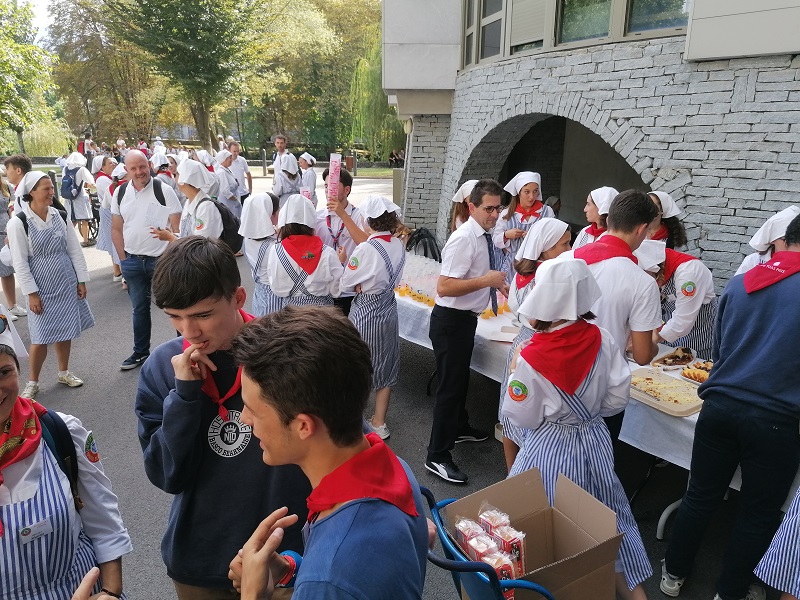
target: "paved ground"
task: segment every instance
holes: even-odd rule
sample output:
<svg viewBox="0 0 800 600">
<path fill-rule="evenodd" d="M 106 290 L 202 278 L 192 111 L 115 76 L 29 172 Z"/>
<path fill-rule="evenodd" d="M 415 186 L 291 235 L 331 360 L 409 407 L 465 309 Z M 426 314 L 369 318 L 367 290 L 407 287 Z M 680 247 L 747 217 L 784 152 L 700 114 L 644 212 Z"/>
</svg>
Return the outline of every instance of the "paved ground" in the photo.
<svg viewBox="0 0 800 600">
<path fill-rule="evenodd" d="M 117 365 L 131 353 L 130 306 L 126 294 L 112 280 L 108 255 L 92 249 L 85 251 L 93 272 L 88 297 L 98 324 L 75 342 L 71 368 L 87 381 L 84 387 L 71 390 L 57 384 L 54 357 L 49 357 L 42 372 L 40 400 L 49 407 L 78 416 L 95 434 L 104 464 L 120 500 L 123 515 L 136 549 L 124 562 L 126 590 L 134 600 L 159 600 L 172 597 L 171 586 L 160 558 L 160 542 L 171 498 L 151 485 L 144 474 L 133 411 L 133 402 L 138 371 L 120 372 Z M 438 499 L 464 496 L 505 477 L 501 445 L 492 440 L 479 444 L 460 444 L 455 453 L 456 460 L 471 477 L 470 484 L 458 488 L 430 475 L 422 466 L 429 435 L 432 398 L 425 395 L 425 385 L 434 368 L 433 352 L 405 342 L 401 343 L 401 381 L 394 394 L 388 420 L 392 433 L 389 445 L 412 466 L 421 484 L 430 488 Z M 656 470 L 634 507 L 655 572 L 660 573 L 660 563 L 666 544 L 655 540 L 654 531 L 661 510 L 682 494 L 688 477 L 685 470 L 672 466 Z M 695 576 L 688 580 L 681 597 L 687 600 L 712 600 L 714 578 L 718 572 L 726 531 L 737 503 L 734 493 L 713 522 L 700 553 Z M 468 405 L 473 425 L 489 430 L 495 424 L 499 384 L 474 373 L 471 378 Z M 632 491 L 647 469 L 648 458 L 632 448 L 620 453 L 625 485 Z M 425 599 L 457 598 L 448 575 L 431 566 L 428 570 Z M 353 202 L 372 192 L 391 193 L 390 180 L 356 180 Z M 154 307 L 153 344 L 164 342 L 175 334 L 166 318 Z M 646 584 L 650 598 L 666 598 L 658 590 L 658 579 L 656 575 Z M 253 285 L 244 259 L 239 264 L 245 286 L 250 293 Z M 28 339 L 26 319 L 16 322 L 24 341 Z M 267 189 L 269 181 L 258 179 L 255 190 Z M 224 498 L 220 499 L 221 518 L 236 518 L 225 513 Z M 247 485 L 247 481 L 234 479 L 230 485 Z"/>
</svg>

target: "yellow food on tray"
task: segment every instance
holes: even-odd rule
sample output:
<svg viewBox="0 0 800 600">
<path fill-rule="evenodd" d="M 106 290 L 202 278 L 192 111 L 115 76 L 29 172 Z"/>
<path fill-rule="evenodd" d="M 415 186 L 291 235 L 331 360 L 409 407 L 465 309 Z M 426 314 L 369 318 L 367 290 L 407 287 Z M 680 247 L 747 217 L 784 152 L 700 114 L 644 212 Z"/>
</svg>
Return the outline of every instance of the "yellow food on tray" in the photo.
<svg viewBox="0 0 800 600">
<path fill-rule="evenodd" d="M 697 403 L 699 400 L 695 389 L 691 384 L 677 379 L 666 377 L 661 377 L 633 376 L 631 380 L 631 385 L 641 392 L 661 402 L 671 404 L 682 406 Z"/>
<path fill-rule="evenodd" d="M 681 371 L 682 376 L 688 379 L 701 383 L 705 382 L 709 376 L 709 372 L 703 369 L 699 368 L 686 368 Z"/>
</svg>

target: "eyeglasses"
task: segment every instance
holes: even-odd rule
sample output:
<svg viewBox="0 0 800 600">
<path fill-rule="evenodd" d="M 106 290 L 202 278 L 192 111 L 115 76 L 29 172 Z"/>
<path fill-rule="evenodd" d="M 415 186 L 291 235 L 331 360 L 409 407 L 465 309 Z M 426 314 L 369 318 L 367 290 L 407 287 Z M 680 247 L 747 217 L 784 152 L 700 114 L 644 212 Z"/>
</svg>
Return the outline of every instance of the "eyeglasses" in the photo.
<svg viewBox="0 0 800 600">
<path fill-rule="evenodd" d="M 502 204 L 496 206 L 481 206 L 480 208 L 486 212 L 487 214 L 491 214 L 495 212 L 499 213 L 503 208 Z"/>
</svg>

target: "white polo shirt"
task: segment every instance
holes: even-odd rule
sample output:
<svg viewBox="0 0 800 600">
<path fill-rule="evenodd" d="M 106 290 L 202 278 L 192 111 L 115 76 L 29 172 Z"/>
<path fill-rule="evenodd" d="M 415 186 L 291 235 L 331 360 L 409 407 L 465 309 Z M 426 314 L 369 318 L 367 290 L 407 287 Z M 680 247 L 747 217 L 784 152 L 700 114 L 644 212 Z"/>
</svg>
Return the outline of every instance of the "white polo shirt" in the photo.
<svg viewBox="0 0 800 600">
<path fill-rule="evenodd" d="M 451 235 L 442 251 L 441 276 L 463 279 L 473 279 L 487 274 L 490 269 L 489 253 L 490 249 L 483 234 L 487 233 L 479 223 L 471 217 Z M 435 303 L 439 306 L 475 312 L 483 311 L 488 305 L 490 298 L 489 288 L 484 288 L 477 291 L 458 297 L 442 297 L 436 294 Z"/>
<path fill-rule="evenodd" d="M 250 172 L 246 159 L 241 155 L 231 162 L 230 170 L 238 182 L 239 186 L 238 193 L 241 196 L 251 193 L 247 187 L 246 174 Z"/>
<path fill-rule="evenodd" d="M 116 189 L 112 198 L 111 207 L 112 214 L 119 215 L 124 219 L 123 229 L 124 247 L 126 254 L 133 254 L 158 257 L 165 251 L 169 243 L 153 237 L 150 230 L 152 222 L 148 222 L 148 209 L 151 215 L 158 212 L 148 208 L 148 205 L 155 205 L 169 215 L 182 213 L 182 209 L 175 193 L 168 185 L 162 183 L 161 187 L 166 204 L 163 208 L 155 196 L 153 189 L 153 178 L 147 184 L 140 192 L 136 190 L 131 181 L 126 187 L 123 199 L 117 198 L 122 185 Z"/>
</svg>

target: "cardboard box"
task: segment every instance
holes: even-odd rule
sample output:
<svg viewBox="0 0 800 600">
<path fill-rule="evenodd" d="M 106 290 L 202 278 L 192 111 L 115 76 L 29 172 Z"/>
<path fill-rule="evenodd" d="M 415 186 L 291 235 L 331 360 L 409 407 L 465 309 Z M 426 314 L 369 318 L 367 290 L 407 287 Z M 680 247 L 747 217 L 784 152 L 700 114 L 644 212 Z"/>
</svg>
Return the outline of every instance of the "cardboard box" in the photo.
<svg viewBox="0 0 800 600">
<path fill-rule="evenodd" d="M 559 474 L 556 486 L 554 506 L 550 507 L 539 470 L 534 468 L 447 505 L 443 512 L 445 525 L 453 540 L 457 539 L 453 525 L 458 515 L 476 520 L 482 502 L 486 502 L 509 514 L 512 527 L 526 533 L 524 546 L 527 575 L 521 578 L 544 586 L 559 600 L 615 600 L 615 581 L 614 564 L 623 535 L 617 531 L 615 513 L 566 477 Z M 539 595 L 527 590 L 516 590 L 515 600 L 539 600 Z"/>
</svg>

